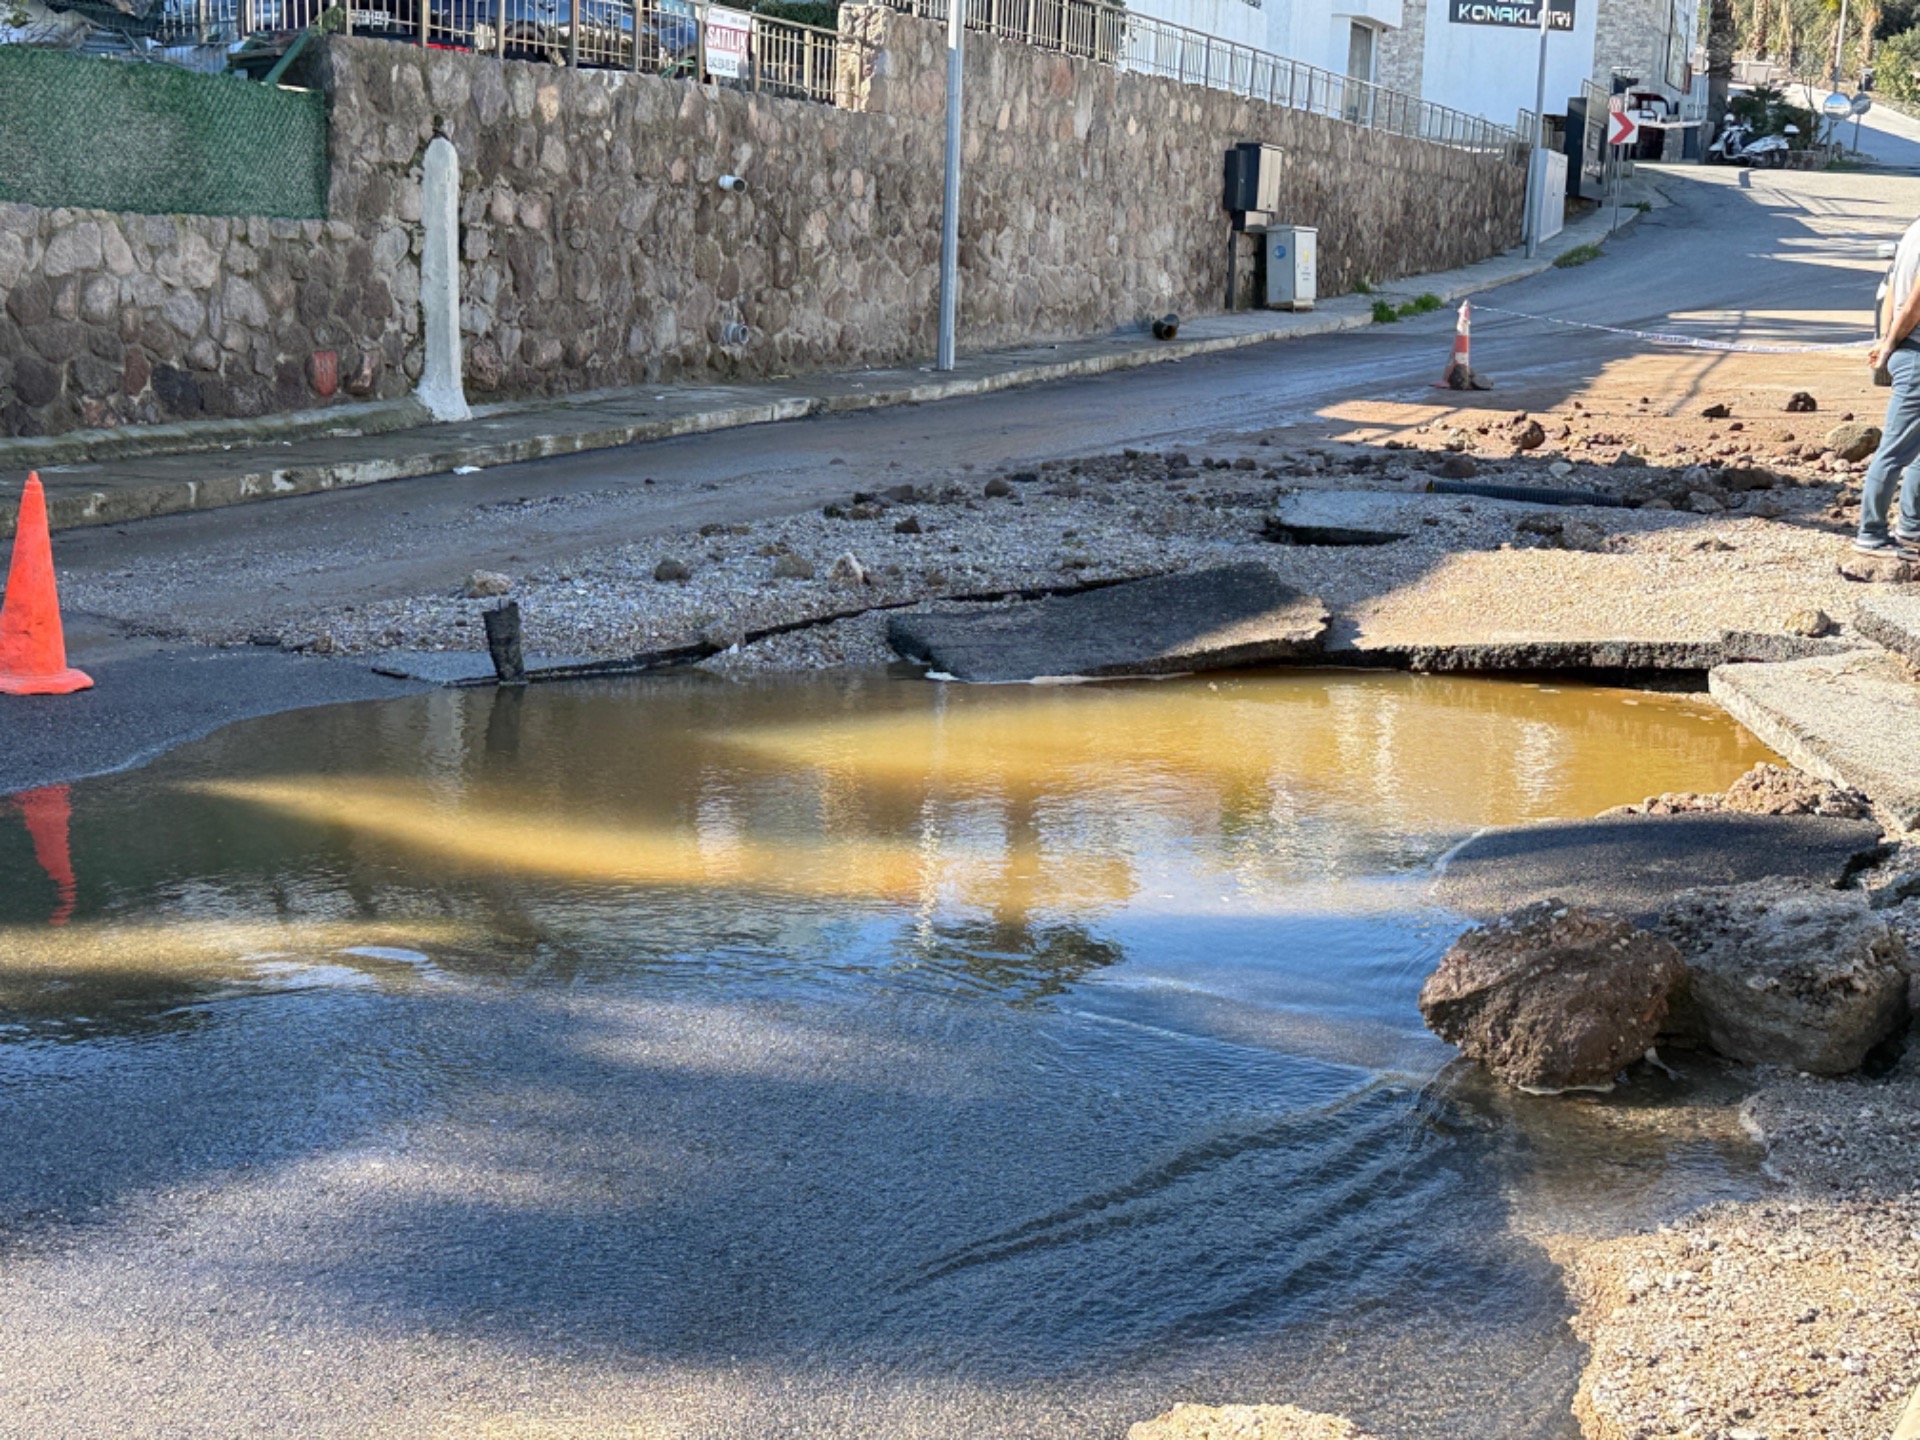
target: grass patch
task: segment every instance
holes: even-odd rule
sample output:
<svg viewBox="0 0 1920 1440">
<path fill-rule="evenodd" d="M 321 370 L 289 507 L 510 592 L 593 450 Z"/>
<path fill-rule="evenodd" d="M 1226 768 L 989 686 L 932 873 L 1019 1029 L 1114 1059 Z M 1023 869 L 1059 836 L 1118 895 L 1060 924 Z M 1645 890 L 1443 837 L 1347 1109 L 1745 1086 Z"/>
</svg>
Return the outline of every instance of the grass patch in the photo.
<svg viewBox="0 0 1920 1440">
<path fill-rule="evenodd" d="M 1396 307 L 1385 299 L 1376 299 L 1371 307 L 1374 323 L 1391 323 L 1413 316 L 1429 313 L 1442 307 L 1443 303 L 1439 297 L 1428 292 Z"/>
<path fill-rule="evenodd" d="M 1598 245 L 1589 243 L 1576 246 L 1554 259 L 1552 263 L 1555 268 L 1571 268 L 1588 263 L 1599 258 L 1602 253 Z"/>
<path fill-rule="evenodd" d="M 1376 293 L 1375 287 L 1370 284 L 1364 277 L 1355 282 L 1354 292 L 1363 295 L 1372 295 Z"/>
<path fill-rule="evenodd" d="M 1634 202 L 1631 208 L 1643 214 L 1650 212 L 1653 207 L 1649 201 L 1644 201 Z"/>
</svg>

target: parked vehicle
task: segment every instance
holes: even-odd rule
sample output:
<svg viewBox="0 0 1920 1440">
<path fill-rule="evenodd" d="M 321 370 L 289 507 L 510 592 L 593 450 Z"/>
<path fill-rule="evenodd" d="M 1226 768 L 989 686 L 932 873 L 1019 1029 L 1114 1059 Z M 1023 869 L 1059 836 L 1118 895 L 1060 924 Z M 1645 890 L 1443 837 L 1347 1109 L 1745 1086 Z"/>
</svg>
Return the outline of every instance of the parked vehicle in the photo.
<svg viewBox="0 0 1920 1440">
<path fill-rule="evenodd" d="M 1768 169 L 1779 169 L 1788 162 L 1788 152 L 1794 147 L 1790 137 L 1800 133 L 1798 125 L 1788 125 L 1788 129 L 1780 134 L 1765 134 L 1744 147 L 1734 159 L 1741 165 L 1762 165 Z"/>
<path fill-rule="evenodd" d="M 690 0 L 640 0 L 637 5 L 618 0 L 427 0 L 426 43 L 436 48 L 471 50 L 517 60 L 538 60 L 565 65 L 573 54 L 573 16 L 579 15 L 578 61 L 581 66 L 629 69 L 635 66 L 635 19 L 638 12 L 639 68 L 654 72 L 690 71 L 698 64 L 699 22 Z M 298 33 L 317 23 L 348 28 L 354 35 L 415 44 L 421 43 L 421 0 L 355 0 L 347 6 L 328 9 L 327 0 L 280 0 L 278 8 L 259 0 L 253 31 L 244 50 L 233 57 L 235 67 L 252 73 L 270 66 Z"/>
<path fill-rule="evenodd" d="M 1724 118 L 1722 130 L 1705 152 L 1707 163 L 1737 163 L 1737 157 L 1749 142 L 1751 137 L 1750 127 L 1729 112 Z"/>
</svg>

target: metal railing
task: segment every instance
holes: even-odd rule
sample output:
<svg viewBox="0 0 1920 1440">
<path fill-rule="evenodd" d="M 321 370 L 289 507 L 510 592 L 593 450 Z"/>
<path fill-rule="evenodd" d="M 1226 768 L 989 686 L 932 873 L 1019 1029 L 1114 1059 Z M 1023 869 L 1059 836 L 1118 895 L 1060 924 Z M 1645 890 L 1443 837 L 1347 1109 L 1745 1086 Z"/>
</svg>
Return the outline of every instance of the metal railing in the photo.
<svg viewBox="0 0 1920 1440">
<path fill-rule="evenodd" d="M 842 51 L 863 49 L 863 42 L 823 29 L 768 17 L 723 11 L 731 36 L 744 29 L 744 56 L 731 49 L 709 55 L 708 40 L 712 27 L 707 0 L 349 0 L 170 0 L 151 18 L 150 38 L 158 45 L 229 45 L 248 38 L 287 35 L 309 29 L 577 67 L 706 78 L 729 87 L 829 104 L 851 105 L 844 82 L 859 69 L 840 65 Z"/>
<path fill-rule="evenodd" d="M 1194 84 L 1458 148 L 1480 151 L 1511 151 L 1525 140 L 1510 128 L 1374 84 L 1125 9 L 1104 0 L 964 0 L 968 29 L 1106 64 L 1117 69 Z M 888 8 L 930 20 L 945 21 L 950 0 L 874 0 Z"/>
</svg>

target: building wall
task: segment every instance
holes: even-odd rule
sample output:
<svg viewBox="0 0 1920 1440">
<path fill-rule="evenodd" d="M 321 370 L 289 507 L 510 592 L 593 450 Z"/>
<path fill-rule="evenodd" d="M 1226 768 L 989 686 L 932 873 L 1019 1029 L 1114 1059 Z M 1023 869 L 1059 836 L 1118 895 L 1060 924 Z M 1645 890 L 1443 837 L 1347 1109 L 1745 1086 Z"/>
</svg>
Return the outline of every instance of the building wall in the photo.
<svg viewBox="0 0 1920 1440">
<path fill-rule="evenodd" d="M 1390 89 L 1423 98 L 1424 68 L 1427 24 L 1427 6 L 1424 0 L 1404 0 L 1401 25 L 1383 33 L 1377 58 L 1377 78 L 1379 83 Z"/>
<path fill-rule="evenodd" d="M 1419 0 L 1362 0 L 1289 0 L 1281 6 L 1267 0 L 1270 16 L 1266 49 L 1337 74 L 1347 74 L 1351 26 L 1358 19 L 1381 32 L 1377 45 L 1404 24 L 1404 11 L 1420 4 Z"/>
<path fill-rule="evenodd" d="M 337 355 L 340 398 L 403 395 L 419 375 L 420 164 L 428 140 L 445 133 L 462 157 L 461 272 L 467 389 L 476 401 L 628 383 L 755 376 L 910 360 L 934 350 L 944 102 L 944 40 L 938 24 L 850 6 L 842 25 L 874 44 L 849 110 L 648 76 L 579 72 L 336 36 L 317 59 L 333 111 L 330 219 L 323 222 L 166 218 L 0 205 L 0 432 L 31 435 L 102 424 L 287 410 L 321 404 L 315 351 Z M 1189 315 L 1218 310 L 1227 284 L 1221 155 L 1234 142 L 1260 139 L 1284 148 L 1289 220 L 1321 228 L 1321 292 L 1474 261 L 1517 240 L 1523 173 L 1504 154 L 1472 154 L 975 35 L 968 37 L 959 342 L 972 349 L 1110 331 L 1170 310 Z M 721 327 L 736 320 L 752 328 L 747 346 L 723 346 Z M 719 191 L 720 173 L 747 177 L 745 194 Z"/>
<path fill-rule="evenodd" d="M 1679 30 L 1678 53 L 1683 57 L 1691 55 L 1698 11 L 1685 0 L 1607 0 L 1597 13 L 1593 76 L 1604 87 L 1615 68 L 1638 78 L 1638 90 L 1656 90 L 1676 101 L 1684 92 L 1684 87 L 1669 84 L 1670 35 Z"/>
<path fill-rule="evenodd" d="M 1131 12 L 1152 17 L 1257 49 L 1268 48 L 1268 17 L 1264 7 L 1271 0 L 1130 0 L 1127 9 Z"/>
<path fill-rule="evenodd" d="M 1534 108 L 1540 46 L 1538 29 L 1457 22 L 1452 19 L 1453 0 L 1426 0 L 1423 99 L 1512 126 L 1520 110 Z M 1552 32 L 1547 39 L 1548 61 L 1545 110 L 1550 114 L 1565 114 L 1566 99 L 1579 94 L 1581 82 L 1593 74 L 1596 22 L 1602 0 L 1575 0 L 1573 30 Z M 1669 0 L 1624 0 L 1627 4 L 1665 3 Z M 1611 8 L 1623 0 L 1603 0 Z"/>
</svg>

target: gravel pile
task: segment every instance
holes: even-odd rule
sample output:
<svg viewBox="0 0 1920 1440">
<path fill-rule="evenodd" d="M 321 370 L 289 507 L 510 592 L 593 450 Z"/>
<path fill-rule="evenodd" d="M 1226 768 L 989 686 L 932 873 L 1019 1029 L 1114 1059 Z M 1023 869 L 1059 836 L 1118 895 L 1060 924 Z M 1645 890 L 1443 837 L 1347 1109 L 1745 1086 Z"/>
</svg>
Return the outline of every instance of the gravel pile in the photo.
<svg viewBox="0 0 1920 1440">
<path fill-rule="evenodd" d="M 1783 480 L 1781 489 L 1728 495 L 1735 507 L 1766 497 L 1768 519 L 1734 508 L 1709 517 L 1663 509 L 1574 509 L 1533 516 L 1470 497 L 1422 497 L 1422 520 L 1403 542 L 1367 547 L 1273 544 L 1264 521 L 1278 497 L 1305 488 L 1420 490 L 1441 458 L 1418 451 L 1326 447 L 1282 457 L 1128 453 L 1049 463 L 1033 470 L 895 486 L 882 493 L 855 492 L 815 513 L 727 525 L 589 552 L 521 574 L 474 575 L 460 593 L 430 594 L 317 614 L 281 634 L 282 644 L 324 653 L 484 649 L 480 612 L 505 592 L 521 604 L 529 648 L 548 655 L 618 658 L 701 643 L 731 650 L 757 631 L 818 625 L 741 647 L 712 664 L 731 673 L 888 662 L 881 621 L 850 616 L 881 608 L 1082 585 L 1253 558 L 1350 617 L 1367 643 L 1471 643 L 1544 630 L 1586 636 L 1703 640 L 1734 628 L 1779 633 L 1793 613 L 1814 604 L 1846 617 L 1859 591 L 1835 571 L 1836 538 L 1821 518 L 1833 491 Z M 1494 484 L 1567 485 L 1543 455 L 1480 464 Z M 1650 471 L 1639 467 L 1583 467 L 1573 479 L 1596 489 L 1648 491 Z"/>
<path fill-rule="evenodd" d="M 1574 1407 L 1590 1440 L 1692 1436 L 1704 1440 L 1783 1440 L 1787 1437 L 1887 1440 L 1920 1378 L 1920 1061 L 1910 1056 L 1885 1080 L 1822 1081 L 1780 1073 L 1765 1076 L 1741 1118 L 1767 1145 L 1768 1167 L 1786 1186 L 1779 1199 L 1711 1208 L 1657 1233 L 1610 1241 L 1580 1251 L 1569 1266 L 1570 1285 L 1582 1308 L 1576 1327 L 1593 1351 Z"/>
</svg>

